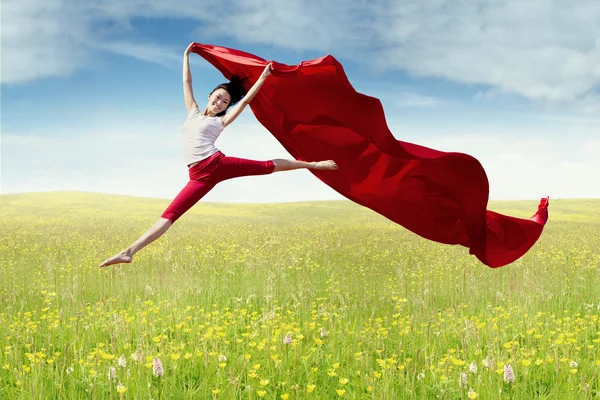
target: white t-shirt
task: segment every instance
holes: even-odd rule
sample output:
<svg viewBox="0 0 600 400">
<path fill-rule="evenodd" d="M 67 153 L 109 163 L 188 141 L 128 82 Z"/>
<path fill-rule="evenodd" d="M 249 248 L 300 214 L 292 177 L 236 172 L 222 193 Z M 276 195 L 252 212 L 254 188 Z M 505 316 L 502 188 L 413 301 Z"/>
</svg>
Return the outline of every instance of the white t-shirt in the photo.
<svg viewBox="0 0 600 400">
<path fill-rule="evenodd" d="M 191 110 L 186 121 L 182 127 L 184 155 L 186 166 L 193 163 L 207 158 L 219 151 L 214 145 L 216 140 L 224 129 L 222 122 L 222 117 L 210 117 L 201 114 L 197 106 Z"/>
</svg>

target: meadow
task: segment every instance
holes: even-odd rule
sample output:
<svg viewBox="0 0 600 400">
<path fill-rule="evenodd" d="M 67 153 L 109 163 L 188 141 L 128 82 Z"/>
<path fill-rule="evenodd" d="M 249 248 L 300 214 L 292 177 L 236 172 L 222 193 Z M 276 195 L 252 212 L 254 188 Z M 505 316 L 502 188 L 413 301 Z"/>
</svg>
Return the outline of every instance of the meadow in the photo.
<svg viewBox="0 0 600 400">
<path fill-rule="evenodd" d="M 0 399 L 498 399 L 600 399 L 600 200 L 550 200 L 550 219 L 540 240 L 525 257 L 504 268 L 488 269 L 461 247 L 431 243 L 374 213 L 347 201 L 258 205 L 199 203 L 162 237 L 136 255 L 133 263 L 100 269 L 96 265 L 128 245 L 153 224 L 169 201 L 84 193 L 37 193 L 0 196 Z M 490 203 L 490 209 L 527 219 L 536 209 L 537 201 Z"/>
</svg>

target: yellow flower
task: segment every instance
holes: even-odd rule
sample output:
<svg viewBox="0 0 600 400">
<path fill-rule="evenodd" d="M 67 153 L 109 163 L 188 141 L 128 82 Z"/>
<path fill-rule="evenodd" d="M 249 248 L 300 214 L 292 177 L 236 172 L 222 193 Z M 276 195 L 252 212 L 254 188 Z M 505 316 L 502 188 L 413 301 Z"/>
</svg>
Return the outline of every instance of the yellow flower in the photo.
<svg viewBox="0 0 600 400">
<path fill-rule="evenodd" d="M 267 379 L 261 379 L 260 381 L 260 385 L 263 386 L 269 385 L 268 384 L 270 381 Z"/>
<path fill-rule="evenodd" d="M 335 369 L 339 368 L 340 364 L 338 361 L 337 363 L 335 363 L 331 366 Z"/>
<path fill-rule="evenodd" d="M 176 361 L 180 358 L 180 354 L 178 353 L 174 354 L 170 354 L 172 355 L 170 356 L 172 359 L 172 360 Z"/>
<path fill-rule="evenodd" d="M 252 369 L 257 370 L 259 370 L 261 366 L 260 364 L 255 364 L 252 368 Z"/>
<path fill-rule="evenodd" d="M 286 394 L 282 394 L 281 397 L 280 395 L 281 399 L 285 400 L 289 399 L 289 395 L 290 396 L 288 393 L 284 393 Z"/>
<path fill-rule="evenodd" d="M 531 364 L 531 360 L 529 359 L 525 359 L 527 360 L 522 360 L 522 365 L 526 366 L 526 367 L 530 365 Z"/>
<path fill-rule="evenodd" d="M 261 398 L 265 396 L 267 392 L 263 390 L 258 390 L 257 393 L 257 395 Z"/>
<path fill-rule="evenodd" d="M 340 384 L 344 385 L 348 383 L 349 381 L 349 379 L 345 378 L 341 378 L 339 381 Z"/>
<path fill-rule="evenodd" d="M 311 393 L 316 389 L 316 385 L 312 384 L 308 384 L 307 387 L 307 392 Z"/>
<path fill-rule="evenodd" d="M 127 388 L 121 384 L 117 386 L 117 392 L 121 394 L 126 392 Z"/>
<path fill-rule="evenodd" d="M 337 389 L 336 392 L 339 396 L 343 396 L 344 395 L 346 391 L 343 389 Z"/>
<path fill-rule="evenodd" d="M 576 369 L 570 369 L 570 373 L 573 374 L 575 374 L 579 371 Z"/>
<path fill-rule="evenodd" d="M 471 390 L 468 393 L 468 398 L 471 400 L 477 399 L 478 396 L 477 393 Z"/>
<path fill-rule="evenodd" d="M 217 388 L 218 389 L 212 389 L 212 393 L 215 395 L 218 395 L 221 391 L 221 390 Z"/>
<path fill-rule="evenodd" d="M 225 368 L 227 364 L 225 363 L 220 363 L 218 364 L 219 368 L 223 369 Z"/>
</svg>

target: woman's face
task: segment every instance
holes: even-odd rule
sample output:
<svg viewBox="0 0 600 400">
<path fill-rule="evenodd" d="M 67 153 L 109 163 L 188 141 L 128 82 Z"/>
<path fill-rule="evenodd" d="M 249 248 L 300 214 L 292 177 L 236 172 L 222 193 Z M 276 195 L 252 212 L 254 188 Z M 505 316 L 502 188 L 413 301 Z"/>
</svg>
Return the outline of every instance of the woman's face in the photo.
<svg viewBox="0 0 600 400">
<path fill-rule="evenodd" d="M 231 100 L 229 93 L 225 89 L 219 88 L 209 95 L 209 99 L 207 107 L 210 112 L 215 114 L 219 114 L 227 109 L 230 103 L 230 98 Z"/>
</svg>

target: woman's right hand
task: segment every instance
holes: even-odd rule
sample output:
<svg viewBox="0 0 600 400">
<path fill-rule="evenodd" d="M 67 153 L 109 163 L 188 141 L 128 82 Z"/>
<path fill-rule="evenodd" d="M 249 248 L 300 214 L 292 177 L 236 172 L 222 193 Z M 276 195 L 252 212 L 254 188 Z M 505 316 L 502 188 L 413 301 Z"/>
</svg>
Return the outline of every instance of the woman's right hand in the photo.
<svg viewBox="0 0 600 400">
<path fill-rule="evenodd" d="M 188 55 L 191 51 L 192 47 L 194 43 L 193 41 L 186 49 L 184 53 L 186 55 Z"/>
</svg>

